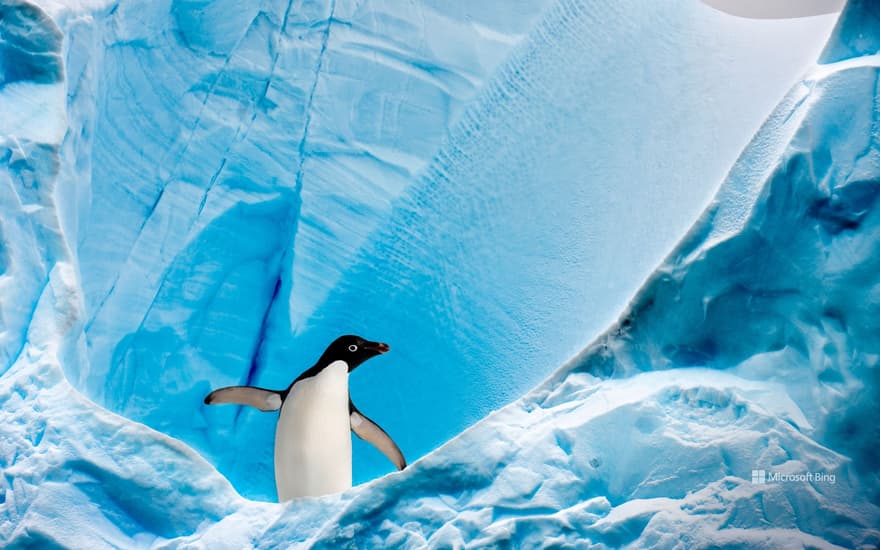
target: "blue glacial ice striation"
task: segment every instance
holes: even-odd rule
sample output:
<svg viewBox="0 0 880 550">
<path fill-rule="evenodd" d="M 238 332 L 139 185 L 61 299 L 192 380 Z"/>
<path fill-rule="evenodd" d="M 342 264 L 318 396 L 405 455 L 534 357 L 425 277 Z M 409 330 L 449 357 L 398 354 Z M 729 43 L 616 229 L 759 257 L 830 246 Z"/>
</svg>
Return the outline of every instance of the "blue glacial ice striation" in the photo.
<svg viewBox="0 0 880 550">
<path fill-rule="evenodd" d="M 419 457 L 476 421 L 527 391 L 599 333 L 698 216 L 724 172 L 797 73 L 771 91 L 745 90 L 747 81 L 774 82 L 768 75 L 751 78 L 738 73 L 755 64 L 740 29 L 716 13 L 696 4 L 670 8 L 645 1 L 634 8 L 602 3 L 569 3 L 555 5 L 501 66 L 452 127 L 428 165 L 394 201 L 387 217 L 368 237 L 327 296 L 303 319 L 302 302 L 291 301 L 293 339 L 284 331 L 268 333 L 265 358 L 255 378 L 261 386 L 282 387 L 290 381 L 289 366 L 309 364 L 338 332 L 372 333 L 391 343 L 394 352 L 352 376 L 353 396 L 363 409 L 377 415 L 406 451 Z M 265 449 L 257 462 L 268 462 L 273 425 L 258 414 L 244 414 L 237 429 L 250 447 Z M 389 470 L 382 457 L 365 447 L 357 448 L 355 479 L 372 478 Z M 335 228 L 364 214 L 355 203 L 324 228 L 339 238 L 330 247 L 351 241 Z M 323 257 L 327 244 L 296 239 L 294 261 Z M 740 52 L 734 64 L 718 65 L 715 49 Z M 745 107 L 741 98 L 766 95 L 774 97 L 764 108 L 757 102 Z M 695 32 L 713 46 L 701 51 L 689 50 Z M 348 192 L 320 186 L 336 202 L 350 201 Z M 303 209 L 323 204 L 325 198 L 310 196 L 304 186 Z M 645 93 L 643 71 L 657 82 L 650 95 Z M 294 268 L 292 286 L 301 289 L 305 274 Z M 637 47 L 628 42 L 634 28 L 641 29 Z M 619 242 L 627 242 L 628 255 L 619 255 Z M 714 100 L 729 106 L 729 110 L 717 110 Z M 659 18 L 669 26 L 652 25 Z"/>
<path fill-rule="evenodd" d="M 266 451 L 246 458 L 227 442 L 231 436 L 244 448 L 255 424 L 262 435 L 271 434 L 272 419 L 241 412 L 202 412 L 201 398 L 212 386 L 247 382 L 272 369 L 283 387 L 300 372 L 286 361 L 273 360 L 273 349 L 290 338 L 337 281 L 367 236 L 390 211 L 390 202 L 429 160 L 446 127 L 541 10 L 539 3 L 496 16 L 482 9 L 319 2 L 304 5 L 204 2 L 97 3 L 92 9 L 92 26 L 70 21 L 68 90 L 83 90 L 71 96 L 70 125 L 82 129 L 68 133 L 69 159 L 64 212 L 60 212 L 80 274 L 85 313 L 86 361 L 65 367 L 72 382 L 98 403 L 188 442 L 213 460 L 249 496 L 272 500 L 274 490 L 266 459 L 272 444 L 262 439 L 254 445 Z M 441 29 L 460 40 L 453 46 L 424 38 L 426 28 Z"/>
</svg>

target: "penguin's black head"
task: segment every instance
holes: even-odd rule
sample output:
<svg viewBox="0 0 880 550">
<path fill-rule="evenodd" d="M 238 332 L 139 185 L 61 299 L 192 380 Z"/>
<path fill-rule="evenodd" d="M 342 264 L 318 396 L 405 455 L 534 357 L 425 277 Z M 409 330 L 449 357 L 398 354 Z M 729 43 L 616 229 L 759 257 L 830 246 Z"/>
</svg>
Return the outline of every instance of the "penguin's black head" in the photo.
<svg viewBox="0 0 880 550">
<path fill-rule="evenodd" d="M 378 342 L 369 341 L 355 335 L 346 335 L 338 338 L 330 344 L 322 356 L 318 363 L 321 366 L 326 366 L 335 361 L 342 360 L 348 364 L 350 372 L 365 361 L 373 357 L 386 353 L 390 348 L 387 344 Z"/>
</svg>

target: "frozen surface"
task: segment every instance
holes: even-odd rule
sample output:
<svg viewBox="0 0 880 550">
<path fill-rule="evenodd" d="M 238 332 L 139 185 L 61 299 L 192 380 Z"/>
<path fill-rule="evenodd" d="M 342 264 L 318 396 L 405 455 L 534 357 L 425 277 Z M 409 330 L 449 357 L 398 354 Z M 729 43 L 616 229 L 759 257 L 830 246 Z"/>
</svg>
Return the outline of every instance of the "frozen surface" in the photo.
<svg viewBox="0 0 880 550">
<path fill-rule="evenodd" d="M 284 388 L 340 333 L 355 333 L 392 343 L 393 353 L 359 371 L 352 381 L 356 403 L 395 437 L 410 460 L 422 456 L 476 421 L 527 391 L 599 335 L 703 209 L 738 153 L 785 92 L 815 57 L 832 18 L 764 23 L 731 18 L 696 2 L 662 6 L 655 2 L 523 3 L 498 9 L 462 3 L 195 2 L 181 1 L 43 5 L 59 26 L 39 54 L 61 56 L 64 81 L 28 84 L 24 102 L 11 84 L 3 88 L 16 113 L 38 108 L 40 124 L 9 124 L 12 147 L 44 146 L 45 172 L 39 179 L 59 256 L 34 258 L 33 270 L 49 271 L 54 260 L 66 261 L 76 272 L 83 327 L 75 362 L 61 362 L 70 383 L 100 405 L 188 443 L 204 455 L 247 497 L 274 500 L 271 451 L 274 414 L 202 407 L 201 398 L 216 386 L 251 383 Z M 45 273 L 8 281 L 26 292 L 3 304 L 24 328 Z M 358 441 L 355 480 L 363 481 L 393 470 L 383 457 Z M 8 330 L 10 359 L 23 342 L 23 330 Z M 41 245 L 15 240 L 33 255 Z M 10 177 L 31 173 L 14 167 Z"/>
<path fill-rule="evenodd" d="M 695 2 L 661 9 L 654 2 L 529 4 L 480 14 L 452 4 L 249 4 L 182 2 L 3 5 L 0 159 L 0 426 L 0 541 L 20 547 L 274 546 L 298 541 L 329 548 L 352 546 L 533 546 L 589 540 L 609 546 L 735 545 L 765 548 L 879 544 L 877 394 L 880 332 L 878 62 L 880 16 L 870 2 L 854 2 L 817 66 L 783 100 L 742 155 L 706 212 L 654 274 L 649 274 L 697 218 L 748 138 L 819 50 L 815 37 L 828 21 L 752 22 L 729 19 Z M 392 342 L 393 353 L 358 371 L 352 386 L 358 405 L 391 432 L 412 460 L 540 381 L 607 327 L 644 279 L 649 278 L 613 327 L 535 390 L 485 419 L 403 471 L 339 495 L 281 505 L 253 502 L 238 494 L 271 500 L 271 415 L 199 407 L 208 388 L 239 381 L 284 386 L 322 349 L 330 333 L 355 331 Z M 752 469 L 785 474 L 818 473 L 821 479 L 754 484 Z M 380 458 L 357 446 L 362 480 L 387 470 Z"/>
</svg>

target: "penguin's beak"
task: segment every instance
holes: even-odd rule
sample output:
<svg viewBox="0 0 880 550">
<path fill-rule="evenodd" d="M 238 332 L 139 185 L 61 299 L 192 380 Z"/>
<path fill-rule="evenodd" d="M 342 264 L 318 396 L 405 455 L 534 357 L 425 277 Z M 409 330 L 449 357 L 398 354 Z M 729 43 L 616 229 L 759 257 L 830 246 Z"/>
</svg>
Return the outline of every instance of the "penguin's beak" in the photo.
<svg viewBox="0 0 880 550">
<path fill-rule="evenodd" d="M 390 350 L 390 346 L 384 343 L 377 342 L 373 342 L 364 346 L 364 349 L 375 351 L 379 354 L 384 354 Z"/>
</svg>

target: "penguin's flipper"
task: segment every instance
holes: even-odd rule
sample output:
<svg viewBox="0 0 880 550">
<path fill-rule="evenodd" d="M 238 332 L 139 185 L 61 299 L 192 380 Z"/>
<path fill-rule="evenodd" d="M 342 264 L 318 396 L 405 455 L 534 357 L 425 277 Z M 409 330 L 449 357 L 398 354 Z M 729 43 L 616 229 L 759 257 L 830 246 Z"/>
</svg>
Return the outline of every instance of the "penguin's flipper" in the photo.
<svg viewBox="0 0 880 550">
<path fill-rule="evenodd" d="M 367 441 L 373 445 L 381 452 L 400 470 L 406 467 L 406 461 L 401 451 L 388 434 L 378 425 L 360 412 L 350 400 L 349 406 L 350 412 L 350 421 L 351 431 L 361 439 Z"/>
<path fill-rule="evenodd" d="M 280 409 L 283 401 L 283 397 L 282 392 L 254 387 L 248 386 L 235 386 L 218 389 L 213 391 L 205 397 L 204 403 L 209 405 L 216 404 L 235 404 L 252 406 L 262 411 L 274 411 Z"/>
</svg>

